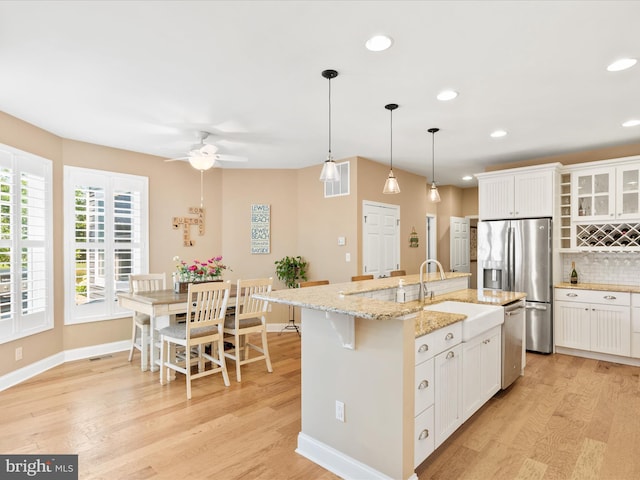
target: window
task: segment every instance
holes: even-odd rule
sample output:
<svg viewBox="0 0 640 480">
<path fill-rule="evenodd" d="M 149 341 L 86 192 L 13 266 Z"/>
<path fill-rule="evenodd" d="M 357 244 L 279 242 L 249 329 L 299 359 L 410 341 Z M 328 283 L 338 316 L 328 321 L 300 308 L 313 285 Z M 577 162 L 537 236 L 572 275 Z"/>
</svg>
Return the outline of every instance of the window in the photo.
<svg viewBox="0 0 640 480">
<path fill-rule="evenodd" d="M 65 167 L 64 195 L 65 199 L 65 286 L 65 324 L 72 324 L 116 318 L 130 315 L 129 311 L 120 308 L 117 303 L 117 293 L 127 291 L 129 275 L 148 271 L 148 179 L 144 177 L 73 167 Z"/>
<path fill-rule="evenodd" d="M 53 325 L 52 206 L 52 162 L 7 146 L 0 145 L 0 344 L 50 329 Z"/>
<path fill-rule="evenodd" d="M 344 162 L 336 164 L 337 168 L 341 178 L 337 181 L 331 182 L 325 182 L 325 198 L 330 197 L 346 195 L 349 195 L 349 178 L 350 180 L 349 171 L 349 162 Z"/>
</svg>

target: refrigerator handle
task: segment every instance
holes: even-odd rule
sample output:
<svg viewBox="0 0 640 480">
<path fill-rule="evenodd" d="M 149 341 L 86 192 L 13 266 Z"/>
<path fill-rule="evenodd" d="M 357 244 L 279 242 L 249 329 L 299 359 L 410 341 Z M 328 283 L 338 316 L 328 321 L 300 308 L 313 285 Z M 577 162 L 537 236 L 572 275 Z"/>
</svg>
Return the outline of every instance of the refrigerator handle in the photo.
<svg viewBox="0 0 640 480">
<path fill-rule="evenodd" d="M 511 277 L 510 282 L 510 291 L 515 291 L 515 280 L 516 272 L 515 274 L 516 263 L 515 259 L 516 245 L 516 227 L 512 227 L 511 232 L 511 248 L 510 252 L 511 258 L 510 262 L 511 264 L 510 273 Z"/>
<path fill-rule="evenodd" d="M 505 262 L 506 266 L 505 271 L 506 269 L 505 275 L 502 277 L 505 278 L 505 284 L 504 290 L 511 291 L 510 283 L 511 281 L 511 237 L 511 227 L 507 227 L 506 234 L 506 241 Z"/>
</svg>

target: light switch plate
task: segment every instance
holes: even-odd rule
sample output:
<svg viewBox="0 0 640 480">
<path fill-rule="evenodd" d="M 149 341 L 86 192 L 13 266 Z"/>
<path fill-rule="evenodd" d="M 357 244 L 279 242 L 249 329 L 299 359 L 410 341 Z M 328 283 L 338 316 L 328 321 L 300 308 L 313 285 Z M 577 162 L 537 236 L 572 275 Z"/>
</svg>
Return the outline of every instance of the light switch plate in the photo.
<svg viewBox="0 0 640 480">
<path fill-rule="evenodd" d="M 338 246 L 342 246 L 346 245 L 346 238 L 342 236 L 340 237 L 338 237 Z"/>
</svg>

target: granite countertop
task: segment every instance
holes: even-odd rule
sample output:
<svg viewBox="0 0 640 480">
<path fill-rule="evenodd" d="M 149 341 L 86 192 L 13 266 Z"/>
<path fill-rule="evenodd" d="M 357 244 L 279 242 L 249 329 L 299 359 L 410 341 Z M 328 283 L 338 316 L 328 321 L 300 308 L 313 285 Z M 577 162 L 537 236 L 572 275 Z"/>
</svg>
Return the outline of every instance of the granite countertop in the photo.
<svg viewBox="0 0 640 480">
<path fill-rule="evenodd" d="M 412 316 L 415 322 L 415 336 L 418 337 L 465 319 L 466 315 L 423 310 L 424 306 L 446 301 L 455 301 L 496 305 L 501 306 L 525 297 L 525 293 L 488 290 L 465 289 L 439 295 L 423 303 L 416 301 L 401 303 L 379 300 L 357 294 L 397 287 L 399 278 L 403 278 L 406 285 L 419 284 L 419 275 L 407 275 L 407 276 L 333 284 L 295 289 L 272 291 L 270 295 L 256 295 L 256 297 L 266 299 L 271 302 L 349 315 L 372 320 L 386 320 Z M 470 274 L 462 272 L 447 272 L 446 280 L 469 276 Z M 431 282 L 440 280 L 439 275 L 431 273 L 427 278 Z"/>
<path fill-rule="evenodd" d="M 555 284 L 555 288 L 580 289 L 584 290 L 607 291 L 611 291 L 633 293 L 640 293 L 640 285 L 622 285 L 610 284 L 588 283 L 583 283 L 573 284 L 565 282 Z"/>
</svg>

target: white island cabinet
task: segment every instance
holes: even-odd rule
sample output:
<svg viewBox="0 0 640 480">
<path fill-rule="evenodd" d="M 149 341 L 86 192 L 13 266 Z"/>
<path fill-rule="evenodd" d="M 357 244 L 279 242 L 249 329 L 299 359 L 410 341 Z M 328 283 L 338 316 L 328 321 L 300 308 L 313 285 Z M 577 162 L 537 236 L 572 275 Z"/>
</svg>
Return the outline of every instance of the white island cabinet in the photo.
<svg viewBox="0 0 640 480">
<path fill-rule="evenodd" d="M 414 470 L 463 422 L 464 369 L 463 356 L 465 314 L 454 310 L 428 311 L 416 300 L 400 303 L 393 302 L 397 279 L 374 280 L 279 291 L 258 298 L 300 307 L 302 311 L 301 364 L 301 425 L 296 452 L 345 479 L 390 480 L 418 480 Z M 499 305 L 513 301 L 514 292 L 500 292 L 497 298 L 492 292 L 465 289 L 468 274 L 449 272 L 446 280 L 430 279 L 431 286 L 439 286 L 437 295 L 453 300 Z M 407 275 L 404 287 L 410 292 L 418 287 L 419 275 Z"/>
</svg>

